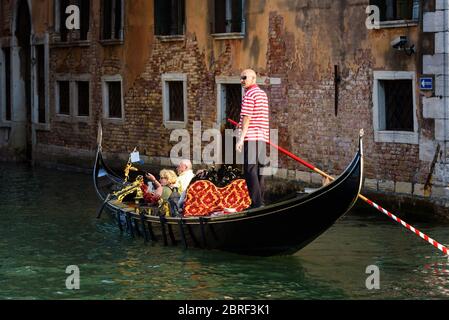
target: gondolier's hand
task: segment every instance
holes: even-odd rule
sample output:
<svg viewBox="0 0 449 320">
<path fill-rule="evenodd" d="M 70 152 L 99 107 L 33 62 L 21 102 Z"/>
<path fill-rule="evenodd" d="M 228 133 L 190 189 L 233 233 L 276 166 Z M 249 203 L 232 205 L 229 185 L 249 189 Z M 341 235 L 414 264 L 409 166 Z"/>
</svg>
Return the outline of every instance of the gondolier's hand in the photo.
<svg viewBox="0 0 449 320">
<path fill-rule="evenodd" d="M 236 149 L 238 152 L 242 152 L 244 141 L 240 139 L 237 143 L 236 145 Z"/>
</svg>

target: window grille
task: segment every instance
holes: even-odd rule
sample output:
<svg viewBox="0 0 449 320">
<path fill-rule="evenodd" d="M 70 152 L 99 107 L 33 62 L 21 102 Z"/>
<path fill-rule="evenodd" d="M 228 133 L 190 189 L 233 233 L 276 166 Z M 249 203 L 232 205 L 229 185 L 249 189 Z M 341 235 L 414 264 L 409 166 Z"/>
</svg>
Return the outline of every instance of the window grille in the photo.
<svg viewBox="0 0 449 320">
<path fill-rule="evenodd" d="M 406 20 L 419 20 L 419 11 L 420 5 L 419 0 L 370 0 L 370 4 L 378 6 L 380 10 L 380 20 L 383 21 Z"/>
<path fill-rule="evenodd" d="M 414 131 L 413 122 L 413 101 L 412 80 L 380 80 L 379 85 L 384 97 L 385 115 L 385 130 L 396 131 Z"/>
<path fill-rule="evenodd" d="M 169 91 L 169 121 L 175 121 L 184 122 L 184 104 L 183 81 L 168 81 Z"/>
<path fill-rule="evenodd" d="M 242 98 L 242 86 L 239 84 L 225 84 L 225 93 L 226 97 L 225 106 L 225 112 L 226 117 L 235 120 L 233 121 L 238 121 L 240 118 L 240 114 Z M 227 121 L 226 122 L 226 128 L 234 129 L 234 126 Z"/>
<path fill-rule="evenodd" d="M 109 108 L 109 118 L 122 118 L 122 101 L 121 86 L 121 82 L 119 81 L 110 81 L 112 82 L 108 82 L 108 86 Z"/>
</svg>

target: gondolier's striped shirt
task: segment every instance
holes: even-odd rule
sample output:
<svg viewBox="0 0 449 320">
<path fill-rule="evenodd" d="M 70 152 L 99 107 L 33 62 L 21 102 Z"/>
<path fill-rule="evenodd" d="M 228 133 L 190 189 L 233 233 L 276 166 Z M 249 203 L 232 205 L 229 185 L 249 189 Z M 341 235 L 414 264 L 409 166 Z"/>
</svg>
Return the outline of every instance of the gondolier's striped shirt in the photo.
<svg viewBox="0 0 449 320">
<path fill-rule="evenodd" d="M 246 116 L 250 117 L 250 124 L 246 135 L 244 141 L 254 141 L 259 140 L 269 142 L 269 108 L 267 95 L 264 91 L 260 89 L 258 85 L 253 85 L 247 89 L 242 100 L 240 120 L 240 128 L 242 128 L 243 122 L 243 117 Z"/>
</svg>

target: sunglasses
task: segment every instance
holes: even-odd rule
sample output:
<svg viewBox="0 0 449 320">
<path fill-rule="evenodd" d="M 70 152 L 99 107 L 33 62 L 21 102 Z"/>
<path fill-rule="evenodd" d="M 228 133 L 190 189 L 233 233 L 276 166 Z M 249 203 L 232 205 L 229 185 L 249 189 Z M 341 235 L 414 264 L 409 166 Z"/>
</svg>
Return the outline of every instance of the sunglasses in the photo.
<svg viewBox="0 0 449 320">
<path fill-rule="evenodd" d="M 247 76 L 243 76 L 242 75 L 241 80 L 247 80 Z"/>
</svg>

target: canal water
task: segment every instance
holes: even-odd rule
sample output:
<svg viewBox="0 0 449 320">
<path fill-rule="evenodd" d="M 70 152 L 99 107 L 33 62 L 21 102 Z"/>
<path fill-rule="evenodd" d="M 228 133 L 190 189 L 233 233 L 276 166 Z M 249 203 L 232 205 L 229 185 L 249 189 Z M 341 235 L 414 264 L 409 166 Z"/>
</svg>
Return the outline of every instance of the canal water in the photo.
<svg viewBox="0 0 449 320">
<path fill-rule="evenodd" d="M 141 239 L 134 239 L 120 233 L 113 220 L 106 215 L 100 220 L 95 219 L 96 211 L 100 204 L 94 193 L 91 177 L 85 174 L 71 173 L 39 168 L 34 169 L 21 165 L 0 164 L 0 235 L 0 299 L 224 299 L 408 299 L 449 299 L 449 262 L 439 251 L 372 209 L 365 209 L 350 213 L 314 242 L 295 255 L 263 258 L 243 256 L 216 251 L 145 245 Z M 449 226 L 439 223 L 416 222 L 415 226 L 444 244 L 449 244 Z M 66 285 L 66 267 L 76 265 L 80 272 L 80 290 L 67 290 Z M 379 289 L 368 290 L 366 284 L 368 277 L 375 275 L 366 271 L 370 265 L 379 269 Z"/>
</svg>

